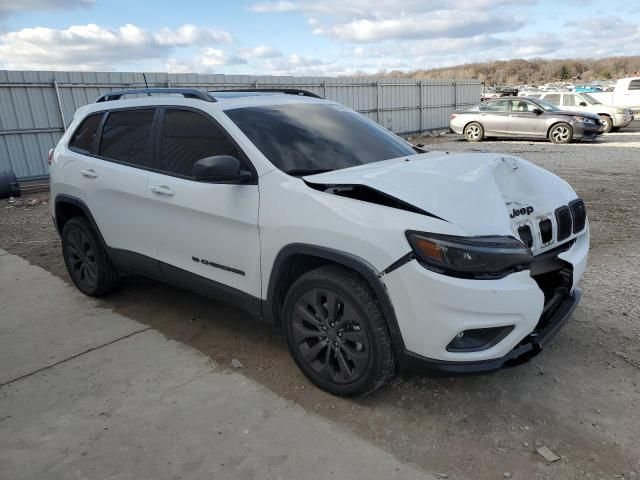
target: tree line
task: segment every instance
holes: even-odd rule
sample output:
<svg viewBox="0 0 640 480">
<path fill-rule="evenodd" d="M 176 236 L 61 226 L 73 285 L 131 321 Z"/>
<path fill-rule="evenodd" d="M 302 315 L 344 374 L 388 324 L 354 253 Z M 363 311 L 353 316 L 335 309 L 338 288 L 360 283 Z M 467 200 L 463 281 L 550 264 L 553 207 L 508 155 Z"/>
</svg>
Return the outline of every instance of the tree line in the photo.
<svg viewBox="0 0 640 480">
<path fill-rule="evenodd" d="M 640 56 L 628 56 L 624 57 L 612 57 L 597 59 L 549 59 L 537 58 L 528 60 L 520 59 L 474 63 L 435 69 L 419 69 L 414 71 L 404 72 L 400 71 L 380 72 L 384 76 L 399 78 L 432 79 L 477 79 L 483 81 L 487 85 L 498 85 L 541 84 L 559 81 L 583 81 L 617 79 L 628 76 L 640 75 Z"/>
</svg>

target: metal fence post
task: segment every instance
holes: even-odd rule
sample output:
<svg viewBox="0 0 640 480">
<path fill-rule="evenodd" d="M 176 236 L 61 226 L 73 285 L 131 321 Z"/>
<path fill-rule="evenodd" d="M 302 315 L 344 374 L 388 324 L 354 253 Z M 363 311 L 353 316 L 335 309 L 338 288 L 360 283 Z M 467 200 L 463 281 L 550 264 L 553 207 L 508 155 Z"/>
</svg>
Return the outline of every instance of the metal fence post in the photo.
<svg viewBox="0 0 640 480">
<path fill-rule="evenodd" d="M 323 92 L 322 97 L 326 99 L 327 95 L 326 94 L 327 89 L 326 88 L 326 81 L 322 81 L 321 83 L 322 91 Z"/>
<path fill-rule="evenodd" d="M 423 101 L 423 82 L 421 79 L 418 83 L 419 93 L 419 128 L 420 134 L 422 134 L 424 130 L 423 119 L 423 110 L 424 106 Z"/>
<path fill-rule="evenodd" d="M 453 102 L 454 106 L 454 110 L 457 110 L 457 103 L 458 105 L 457 98 L 457 83 L 454 79 L 454 81 L 452 81 L 453 89 L 453 95 L 454 97 Z"/>
<path fill-rule="evenodd" d="M 61 119 L 62 123 L 62 127 L 65 132 L 67 128 L 66 121 L 62 104 L 61 97 L 58 84 L 56 79 L 54 77 L 53 82 L 53 84 L 55 91 L 58 106 Z"/>
<path fill-rule="evenodd" d="M 376 122 L 380 124 L 380 107 L 381 109 L 380 100 L 380 85 L 379 81 L 375 81 L 376 93 Z"/>
</svg>

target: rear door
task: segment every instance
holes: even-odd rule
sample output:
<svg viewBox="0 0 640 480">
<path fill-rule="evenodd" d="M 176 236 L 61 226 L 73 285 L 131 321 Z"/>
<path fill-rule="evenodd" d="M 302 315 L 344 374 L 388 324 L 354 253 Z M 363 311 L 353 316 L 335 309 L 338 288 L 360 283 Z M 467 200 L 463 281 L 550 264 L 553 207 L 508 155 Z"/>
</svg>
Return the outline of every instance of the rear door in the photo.
<svg viewBox="0 0 640 480">
<path fill-rule="evenodd" d="M 151 241 L 145 209 L 148 201 L 146 193 L 152 162 L 151 132 L 156 110 L 148 107 L 111 111 L 88 117 L 79 127 L 70 141 L 69 148 L 75 165 L 71 174 L 77 177 L 68 183 L 80 186 L 78 195 L 88 206 L 107 245 L 115 249 L 142 254 L 151 258 L 155 257 L 155 250 Z"/>
<path fill-rule="evenodd" d="M 156 164 L 147 189 L 147 198 L 152 206 L 147 213 L 153 224 L 154 240 L 161 266 L 171 282 L 183 284 L 192 280 L 199 284 L 191 287 L 202 292 L 202 278 L 225 285 L 257 297 L 261 295 L 260 274 L 260 245 L 258 225 L 259 192 L 257 182 L 250 184 L 224 184 L 196 181 L 192 174 L 194 163 L 203 158 L 218 155 L 232 155 L 250 166 L 248 160 L 237 145 L 216 121 L 208 114 L 199 110 L 176 107 L 165 107 L 160 117 L 157 142 Z M 192 278 L 187 273 L 196 274 Z"/>
<path fill-rule="evenodd" d="M 508 135 L 509 133 L 508 129 L 509 115 L 509 100 L 502 99 L 501 99 L 484 102 L 479 105 L 479 114 L 481 123 L 485 131 L 485 135 Z"/>
</svg>

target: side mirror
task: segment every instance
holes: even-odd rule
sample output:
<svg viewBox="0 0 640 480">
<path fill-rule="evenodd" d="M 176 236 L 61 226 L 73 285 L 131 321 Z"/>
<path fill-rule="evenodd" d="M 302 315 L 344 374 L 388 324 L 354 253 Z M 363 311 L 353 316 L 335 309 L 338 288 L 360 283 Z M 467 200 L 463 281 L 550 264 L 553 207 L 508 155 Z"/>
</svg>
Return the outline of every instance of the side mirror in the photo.
<svg viewBox="0 0 640 480">
<path fill-rule="evenodd" d="M 542 110 L 538 108 L 534 108 L 533 111 L 534 114 L 539 115 L 543 113 L 543 110 Z"/>
<path fill-rule="evenodd" d="M 587 103 L 583 101 L 579 103 L 579 107 L 580 106 L 586 107 L 587 105 Z"/>
<path fill-rule="evenodd" d="M 242 169 L 242 163 L 236 158 L 229 155 L 219 155 L 204 158 L 196 162 L 193 167 L 193 175 L 195 179 L 202 182 L 219 183 L 242 183 L 250 179 L 252 176 L 251 172 Z"/>
</svg>

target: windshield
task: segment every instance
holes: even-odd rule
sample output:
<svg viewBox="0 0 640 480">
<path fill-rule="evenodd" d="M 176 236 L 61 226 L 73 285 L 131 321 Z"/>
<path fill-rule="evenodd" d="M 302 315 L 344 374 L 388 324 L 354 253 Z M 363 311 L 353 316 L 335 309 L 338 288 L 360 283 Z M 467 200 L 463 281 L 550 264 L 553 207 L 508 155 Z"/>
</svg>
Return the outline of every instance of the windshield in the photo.
<svg viewBox="0 0 640 480">
<path fill-rule="evenodd" d="M 588 102 L 593 105 L 601 104 L 602 103 L 590 95 L 586 93 L 582 93 L 581 96 L 584 99 Z"/>
<path fill-rule="evenodd" d="M 531 99 L 532 102 L 540 106 L 543 110 L 548 111 L 561 111 L 561 109 L 555 105 L 544 100 L 540 99 Z"/>
<path fill-rule="evenodd" d="M 412 146 L 400 138 L 359 114 L 333 105 L 319 104 L 285 104 L 256 107 L 250 107 L 225 110 L 226 114 L 264 155 L 279 169 L 292 175 L 306 175 L 351 167 L 398 157 L 417 154 Z"/>
</svg>

